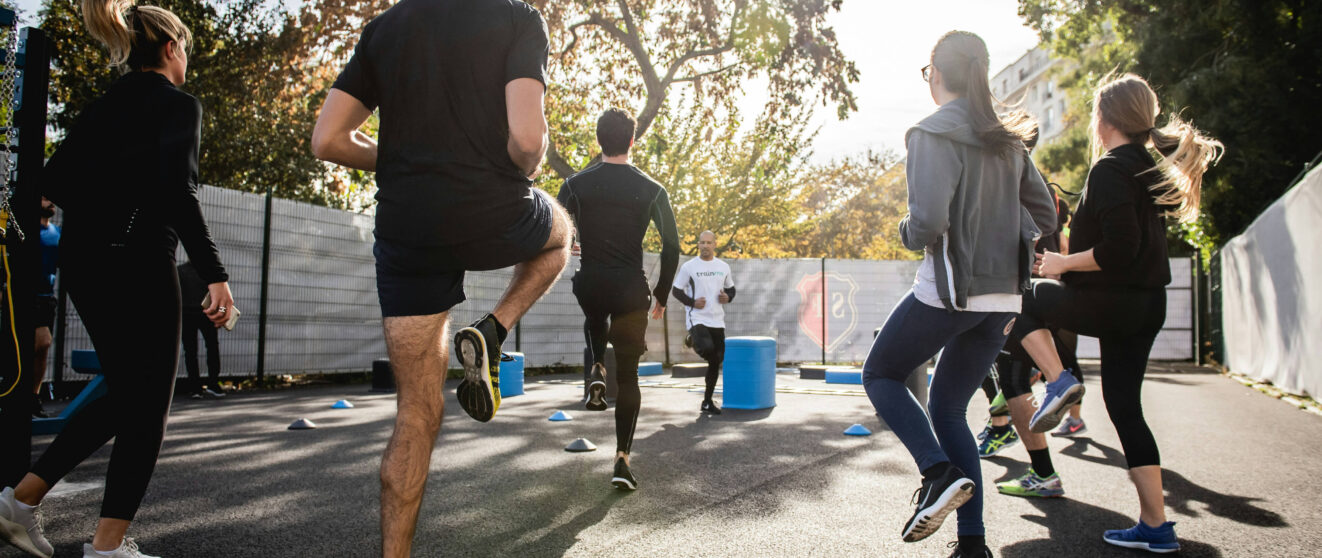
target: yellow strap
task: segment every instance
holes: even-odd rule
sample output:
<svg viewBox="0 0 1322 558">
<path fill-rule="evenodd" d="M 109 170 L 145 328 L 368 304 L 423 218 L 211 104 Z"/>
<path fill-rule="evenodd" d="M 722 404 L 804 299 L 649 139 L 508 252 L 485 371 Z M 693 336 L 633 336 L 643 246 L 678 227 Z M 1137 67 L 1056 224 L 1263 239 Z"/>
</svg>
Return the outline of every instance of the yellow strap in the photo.
<svg viewBox="0 0 1322 558">
<path fill-rule="evenodd" d="M 10 329 L 14 342 L 17 364 L 17 374 L 12 385 L 4 393 L 0 393 L 0 397 L 8 396 L 20 383 L 22 376 L 22 353 L 17 334 L 17 329 L 14 314 L 14 298 L 12 294 L 12 274 L 10 270 L 7 248 L 4 244 L 0 244 L 0 260 L 2 260 L 5 273 L 5 295 L 8 309 Z M 0 210 L 0 227 L 4 227 L 8 220 L 7 212 Z"/>
</svg>

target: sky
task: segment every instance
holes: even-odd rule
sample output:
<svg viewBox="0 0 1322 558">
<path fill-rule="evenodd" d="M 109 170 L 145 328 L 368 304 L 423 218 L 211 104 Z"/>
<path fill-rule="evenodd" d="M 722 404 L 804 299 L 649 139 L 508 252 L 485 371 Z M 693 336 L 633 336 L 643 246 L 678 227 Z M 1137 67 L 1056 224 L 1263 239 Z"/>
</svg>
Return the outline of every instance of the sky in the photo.
<svg viewBox="0 0 1322 558">
<path fill-rule="evenodd" d="M 928 63 L 932 47 L 940 36 L 949 30 L 965 30 L 979 34 L 988 45 L 993 76 L 1039 43 L 1038 35 L 1017 15 L 1017 0 L 846 0 L 840 12 L 832 15 L 829 21 L 837 33 L 841 48 L 847 57 L 854 61 L 861 73 L 860 81 L 853 86 L 860 110 L 844 121 L 837 120 L 834 109 L 819 111 L 820 132 L 814 146 L 813 162 L 823 162 L 861 152 L 869 148 L 904 150 L 904 135 L 908 128 L 936 109 L 926 83 L 921 80 L 920 69 Z"/>
<path fill-rule="evenodd" d="M 833 106 L 819 110 L 816 120 L 821 129 L 814 147 L 813 161 L 822 163 L 864 151 L 869 148 L 903 150 L 904 132 L 936 108 L 920 75 L 920 68 L 927 64 L 932 46 L 943 33 L 954 29 L 971 31 L 981 36 L 989 46 L 992 75 L 1012 63 L 1038 43 L 1038 36 L 1017 16 L 1017 0 L 845 0 L 841 11 L 831 15 L 829 21 L 836 31 L 842 50 L 857 66 L 861 73 L 860 81 L 853 86 L 860 110 L 844 121 L 837 120 Z M 16 0 L 30 22 L 35 20 L 42 0 Z M 754 115 L 766 99 L 750 93 L 744 111 Z M 756 84 L 750 84 L 747 91 L 756 91 Z"/>
</svg>

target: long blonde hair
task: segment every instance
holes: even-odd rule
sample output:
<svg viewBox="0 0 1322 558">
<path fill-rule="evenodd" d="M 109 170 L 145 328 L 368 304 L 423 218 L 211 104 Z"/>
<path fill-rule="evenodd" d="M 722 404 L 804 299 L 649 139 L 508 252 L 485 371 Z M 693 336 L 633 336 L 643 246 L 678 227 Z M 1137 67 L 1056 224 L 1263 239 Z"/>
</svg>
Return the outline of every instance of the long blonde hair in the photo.
<svg viewBox="0 0 1322 558">
<path fill-rule="evenodd" d="M 1224 145 L 1176 115 L 1172 115 L 1165 126 L 1157 129 L 1156 121 L 1160 108 L 1156 94 L 1144 79 L 1132 74 L 1105 77 L 1094 98 L 1094 113 L 1092 123 L 1095 159 L 1101 156 L 1101 146 L 1096 142 L 1099 121 L 1104 121 L 1128 137 L 1131 142 L 1143 146 L 1151 145 L 1163 158 L 1152 171 L 1162 174 L 1161 180 L 1149 188 L 1158 206 L 1179 206 L 1167 213 L 1183 222 L 1193 221 L 1199 214 L 1202 178 L 1209 166 L 1216 163 L 1224 153 Z"/>
<path fill-rule="evenodd" d="M 84 20 L 90 34 L 107 48 L 112 66 L 138 71 L 143 69 L 160 67 L 163 63 L 160 53 L 160 47 L 174 40 L 181 49 L 187 49 L 192 41 L 191 33 L 178 17 L 168 10 L 154 6 L 137 6 L 134 0 L 81 0 Z"/>
</svg>

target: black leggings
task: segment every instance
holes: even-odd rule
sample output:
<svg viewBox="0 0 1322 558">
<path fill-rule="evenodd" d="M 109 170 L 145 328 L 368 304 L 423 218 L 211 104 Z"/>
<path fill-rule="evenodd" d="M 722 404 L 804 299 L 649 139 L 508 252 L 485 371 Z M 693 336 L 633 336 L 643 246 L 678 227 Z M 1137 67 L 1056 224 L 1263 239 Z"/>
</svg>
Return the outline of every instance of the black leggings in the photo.
<svg viewBox="0 0 1322 558">
<path fill-rule="evenodd" d="M 179 284 L 174 262 L 167 257 L 140 257 L 97 262 L 83 261 L 65 268 L 68 292 L 96 350 L 107 388 L 107 395 L 91 403 L 71 419 L 30 471 L 52 486 L 110 439 L 115 439 L 106 475 L 106 483 L 100 517 L 131 521 L 136 514 L 154 470 L 164 436 L 177 368 L 181 312 Z"/>
<path fill-rule="evenodd" d="M 705 389 L 704 402 L 712 401 L 716 384 L 723 361 L 725 345 L 725 337 L 724 328 L 714 328 L 696 324 L 690 331 L 690 335 L 693 340 L 695 350 L 708 362 L 708 368 L 705 379 Z"/>
<path fill-rule="evenodd" d="M 646 351 L 647 306 L 650 302 L 644 279 L 615 273 L 579 271 L 573 279 L 574 291 L 586 318 L 584 326 L 585 340 L 592 351 L 592 363 L 604 363 L 607 342 L 613 345 L 615 358 L 615 381 L 618 388 L 615 413 L 618 452 L 630 453 L 641 403 L 641 395 L 638 383 L 638 366 L 640 358 Z M 639 283 L 642 287 L 641 296 L 638 287 Z"/>
<path fill-rule="evenodd" d="M 1032 380 L 1034 363 L 1031 358 L 1018 342 L 1013 342 L 1006 345 L 996 359 L 996 373 L 994 381 L 990 373 L 983 385 L 984 392 L 988 393 L 989 401 L 993 399 L 999 390 L 1007 401 L 1023 395 L 1032 393 Z M 1064 365 L 1079 382 L 1085 381 L 1082 370 L 1078 363 L 1076 352 L 1078 335 L 1054 327 L 1051 331 L 1056 350 Z M 987 391 L 989 381 L 991 385 L 991 391 Z"/>
<path fill-rule="evenodd" d="M 197 336 L 201 334 L 205 346 L 208 377 L 208 385 L 213 389 L 218 389 L 220 370 L 220 351 L 218 345 L 218 330 L 206 315 L 198 309 L 188 308 L 182 321 L 183 330 L 182 337 L 185 365 L 190 384 L 187 388 L 195 393 L 201 392 L 203 385 L 200 379 Z"/>
<path fill-rule="evenodd" d="M 1058 281 L 1035 280 L 1031 291 L 1024 294 L 1023 311 L 1010 337 L 1016 343 L 1033 331 L 1055 327 L 1098 338 L 1101 352 L 1101 375 L 1104 403 L 1118 434 L 1130 468 L 1161 464 L 1159 452 L 1154 438 L 1143 416 L 1141 401 L 1141 387 L 1152 346 L 1165 321 L 1166 294 L 1164 289 L 1102 290 L 1072 288 Z"/>
</svg>

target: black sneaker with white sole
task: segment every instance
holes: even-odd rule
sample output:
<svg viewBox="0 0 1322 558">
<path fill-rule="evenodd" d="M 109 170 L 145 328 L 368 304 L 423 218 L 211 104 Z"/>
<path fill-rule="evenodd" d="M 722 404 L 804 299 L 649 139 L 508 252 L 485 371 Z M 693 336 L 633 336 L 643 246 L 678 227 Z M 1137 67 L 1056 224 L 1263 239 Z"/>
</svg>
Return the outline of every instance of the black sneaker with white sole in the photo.
<svg viewBox="0 0 1322 558">
<path fill-rule="evenodd" d="M 922 485 L 915 493 L 916 511 L 905 525 L 902 534 L 903 542 L 916 542 L 928 537 L 939 529 L 947 515 L 966 503 L 971 497 L 975 488 L 974 481 L 964 476 L 963 472 L 953 466 L 949 466 L 943 474 L 931 479 L 924 478 Z"/>
<path fill-rule="evenodd" d="M 710 400 L 707 400 L 702 403 L 701 412 L 714 415 L 718 415 L 722 414 L 722 410 L 716 406 L 714 402 Z"/>
<path fill-rule="evenodd" d="M 588 388 L 589 396 L 585 406 L 587 410 L 594 411 L 605 411 L 607 407 L 605 396 L 607 389 L 605 378 L 606 369 L 602 363 L 594 363 L 591 371 Z"/>
<path fill-rule="evenodd" d="M 946 546 L 955 550 L 948 558 L 994 558 L 990 549 L 984 545 L 979 548 L 967 548 L 956 541 L 953 541 Z"/>
<path fill-rule="evenodd" d="M 615 464 L 613 477 L 611 482 L 616 489 L 632 491 L 637 489 L 638 483 L 631 470 L 623 457 L 617 457 Z"/>
<path fill-rule="evenodd" d="M 501 359 L 500 340 L 497 332 L 495 318 L 490 313 L 467 327 L 460 329 L 454 336 L 454 352 L 464 370 L 465 376 L 456 389 L 456 395 L 461 406 L 469 416 L 481 422 L 487 422 L 493 418 L 500 405 L 499 380 L 499 367 Z"/>
</svg>

